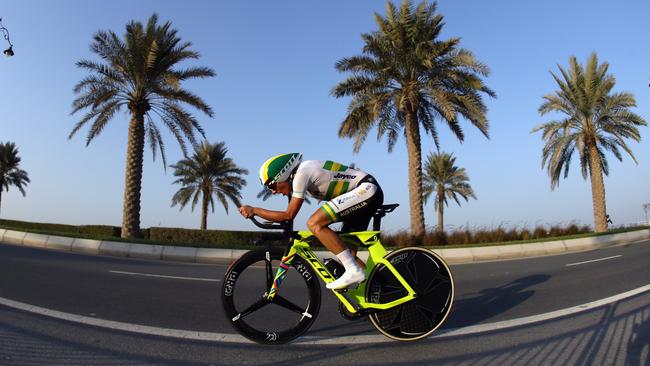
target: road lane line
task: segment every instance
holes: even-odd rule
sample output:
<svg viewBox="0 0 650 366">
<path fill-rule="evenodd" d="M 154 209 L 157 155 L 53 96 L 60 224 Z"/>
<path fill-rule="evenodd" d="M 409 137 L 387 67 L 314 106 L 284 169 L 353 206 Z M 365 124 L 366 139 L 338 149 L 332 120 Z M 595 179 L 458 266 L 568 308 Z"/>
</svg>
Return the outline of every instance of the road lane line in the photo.
<svg viewBox="0 0 650 366">
<path fill-rule="evenodd" d="M 111 273 L 126 275 L 131 275 L 149 277 L 159 278 L 172 279 L 176 279 L 196 281 L 216 282 L 220 282 L 222 280 L 216 279 L 202 278 L 186 277 L 172 276 L 143 273 L 131 272 L 119 271 L 109 270 L 110 274 Z"/>
<path fill-rule="evenodd" d="M 172 329 L 130 324 L 67 313 L 23 303 L 0 297 L 0 304 L 12 308 L 54 318 L 88 325 L 141 334 L 190 340 L 209 341 L 228 343 L 253 343 L 239 334 L 206 332 Z M 435 339 L 475 334 L 506 329 L 541 322 L 582 312 L 607 305 L 634 296 L 650 291 L 650 284 L 639 288 L 606 298 L 588 303 L 547 313 L 504 321 L 439 331 L 428 339 Z M 374 334 L 370 335 L 344 336 L 340 337 L 332 336 L 305 336 L 291 343 L 299 344 L 330 345 L 365 344 L 389 342 L 396 342 L 381 335 Z"/>
<path fill-rule="evenodd" d="M 566 264 L 567 267 L 572 266 L 574 266 L 584 264 L 592 263 L 596 262 L 603 261 L 620 257 L 622 257 L 622 255 L 614 255 L 616 256 L 611 256 L 609 257 L 592 260 L 574 263 Z"/>
</svg>

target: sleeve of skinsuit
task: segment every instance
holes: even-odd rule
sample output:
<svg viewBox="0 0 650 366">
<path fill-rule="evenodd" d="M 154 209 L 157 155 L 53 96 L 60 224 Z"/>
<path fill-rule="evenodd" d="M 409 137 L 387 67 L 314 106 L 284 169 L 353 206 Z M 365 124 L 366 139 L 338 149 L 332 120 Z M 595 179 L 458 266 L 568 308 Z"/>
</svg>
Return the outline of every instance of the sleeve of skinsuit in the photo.
<svg viewBox="0 0 650 366">
<path fill-rule="evenodd" d="M 294 177 L 292 185 L 292 192 L 293 190 L 292 196 L 297 198 L 304 199 L 305 197 L 305 193 L 307 188 L 309 176 L 305 170 L 299 167 Z"/>
</svg>

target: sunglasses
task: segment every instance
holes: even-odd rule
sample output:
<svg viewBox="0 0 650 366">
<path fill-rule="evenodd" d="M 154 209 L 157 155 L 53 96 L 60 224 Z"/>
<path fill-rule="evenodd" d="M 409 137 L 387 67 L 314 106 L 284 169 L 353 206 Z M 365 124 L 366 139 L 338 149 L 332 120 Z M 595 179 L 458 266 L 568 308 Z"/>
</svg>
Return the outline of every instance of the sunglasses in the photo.
<svg viewBox="0 0 650 366">
<path fill-rule="evenodd" d="M 275 191 L 277 188 L 277 183 L 271 183 L 273 184 L 269 184 L 268 187 L 270 189 Z"/>
</svg>

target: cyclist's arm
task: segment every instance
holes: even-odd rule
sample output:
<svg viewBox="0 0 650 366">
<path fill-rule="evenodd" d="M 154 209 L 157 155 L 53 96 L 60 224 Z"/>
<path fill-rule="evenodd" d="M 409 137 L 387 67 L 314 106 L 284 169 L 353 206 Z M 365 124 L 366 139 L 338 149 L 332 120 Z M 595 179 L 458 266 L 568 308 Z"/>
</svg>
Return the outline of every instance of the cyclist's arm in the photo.
<svg viewBox="0 0 650 366">
<path fill-rule="evenodd" d="M 286 210 L 284 211 L 268 210 L 263 208 L 257 207 L 252 207 L 252 214 L 260 217 L 266 220 L 276 222 L 280 222 L 284 221 L 293 220 L 299 211 L 304 200 L 304 199 L 295 197 L 291 197 L 291 199 Z"/>
</svg>

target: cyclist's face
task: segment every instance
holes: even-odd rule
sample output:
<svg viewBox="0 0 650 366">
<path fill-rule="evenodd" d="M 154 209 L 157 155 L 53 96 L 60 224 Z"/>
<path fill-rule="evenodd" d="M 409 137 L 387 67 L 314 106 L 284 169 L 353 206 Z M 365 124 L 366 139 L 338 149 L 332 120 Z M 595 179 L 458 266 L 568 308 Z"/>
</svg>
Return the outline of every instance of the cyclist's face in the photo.
<svg viewBox="0 0 650 366">
<path fill-rule="evenodd" d="M 269 190 L 270 188 L 273 193 L 274 194 L 281 194 L 287 196 L 290 194 L 291 186 L 292 185 L 288 182 L 279 182 L 281 183 L 276 183 L 269 185 Z"/>
</svg>

